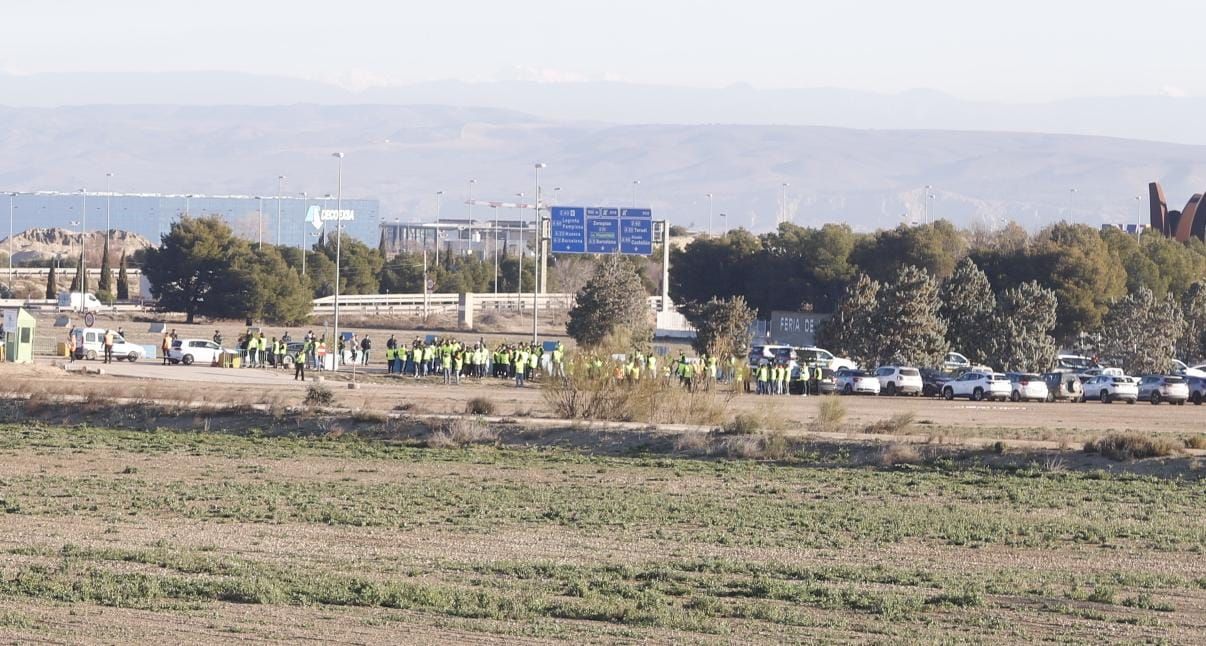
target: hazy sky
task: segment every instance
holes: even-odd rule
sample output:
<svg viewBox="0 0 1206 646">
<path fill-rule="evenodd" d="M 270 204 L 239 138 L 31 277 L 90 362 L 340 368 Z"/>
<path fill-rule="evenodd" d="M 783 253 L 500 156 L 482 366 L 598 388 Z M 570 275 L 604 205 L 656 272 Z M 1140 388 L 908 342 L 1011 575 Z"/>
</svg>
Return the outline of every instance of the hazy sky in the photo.
<svg viewBox="0 0 1206 646">
<path fill-rule="evenodd" d="M 1206 24 L 1206 3 L 1189 0 L 1103 1 L 1017 0 L 990 3 L 964 0 L 691 1 L 683 0 L 448 0 L 398 1 L 341 0 L 208 0 L 188 3 L 159 0 L 7 0 L 0 21 L 0 70 L 13 73 L 112 71 L 229 70 L 337 81 L 349 87 L 443 79 L 488 80 L 537 77 L 552 80 L 609 79 L 658 84 L 721 86 L 743 81 L 761 87 L 838 87 L 888 92 L 929 87 L 972 100 L 1037 101 L 1078 96 L 1179 94 L 1206 95 L 1206 54 L 1194 33 Z"/>
</svg>

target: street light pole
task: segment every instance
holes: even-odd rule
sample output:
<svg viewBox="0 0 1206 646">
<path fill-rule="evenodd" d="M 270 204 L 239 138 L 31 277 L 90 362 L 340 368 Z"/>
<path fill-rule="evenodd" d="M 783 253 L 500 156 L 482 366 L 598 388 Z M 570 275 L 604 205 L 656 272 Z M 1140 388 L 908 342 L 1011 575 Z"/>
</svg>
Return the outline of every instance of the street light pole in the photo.
<svg viewBox="0 0 1206 646">
<path fill-rule="evenodd" d="M 258 204 L 257 244 L 257 250 L 262 250 L 263 230 L 263 198 L 260 196 L 254 196 Z"/>
<path fill-rule="evenodd" d="M 521 229 L 520 253 L 518 257 L 517 286 L 517 309 L 521 309 L 522 305 L 522 272 L 524 260 L 526 253 L 526 236 L 523 235 Z M 525 194 L 521 192 L 516 194 L 517 200 L 522 200 Z M 520 221 L 522 224 L 522 217 Z"/>
<path fill-rule="evenodd" d="M 494 293 L 497 297 L 499 286 L 499 257 L 498 234 L 499 229 L 498 210 L 498 206 L 492 207 L 494 211 L 493 244 L 494 266 Z"/>
<path fill-rule="evenodd" d="M 924 215 L 923 220 L 925 224 L 929 224 L 930 220 L 930 200 L 933 196 L 931 195 L 932 185 L 927 184 L 924 188 L 925 192 L 924 195 Z"/>
<path fill-rule="evenodd" d="M 87 189 L 82 187 L 79 191 L 81 195 L 82 212 L 81 217 L 81 253 L 79 265 L 80 269 L 80 289 L 81 293 L 87 293 L 87 285 L 86 281 L 87 277 L 86 246 L 85 240 L 86 230 L 86 214 L 87 206 L 86 199 Z"/>
<path fill-rule="evenodd" d="M 477 179 L 470 178 L 468 182 L 468 248 L 473 256 L 474 241 L 473 236 L 473 189 Z"/>
<path fill-rule="evenodd" d="M 8 240 L 9 244 L 8 263 L 10 288 L 12 287 L 13 281 L 13 257 L 14 213 L 14 201 L 17 194 L 14 192 L 9 192 L 9 233 Z"/>
<path fill-rule="evenodd" d="M 277 207 L 277 222 L 275 244 L 280 245 L 281 243 L 282 204 L 283 181 L 287 178 L 283 175 L 278 175 Z"/>
<path fill-rule="evenodd" d="M 1133 198 L 1136 200 L 1137 218 L 1136 223 L 1137 225 L 1136 230 L 1137 242 L 1141 240 L 1142 226 L 1142 202 L 1141 204 L 1142 197 L 1138 195 Z"/>
<path fill-rule="evenodd" d="M 304 262 L 305 246 L 306 248 L 305 240 L 309 232 L 307 231 L 304 222 L 301 227 L 301 231 L 302 233 L 300 241 L 300 245 L 303 256 L 303 260 Z M 308 197 L 307 193 L 303 191 L 300 194 L 302 201 L 302 213 L 305 214 L 308 209 Z"/>
<path fill-rule="evenodd" d="M 535 209 L 536 237 L 538 253 L 537 273 L 533 288 L 533 344 L 538 343 L 538 321 L 539 309 L 538 293 L 541 292 L 545 276 L 545 255 L 543 233 L 543 223 L 541 217 L 541 207 L 540 170 L 547 166 L 543 163 L 538 162 L 534 165 L 535 173 Z"/>
<path fill-rule="evenodd" d="M 780 222 L 784 223 L 788 221 L 787 190 L 790 185 L 788 182 L 782 183 L 781 209 L 781 215 Z"/>
<path fill-rule="evenodd" d="M 113 176 L 113 172 L 106 172 L 106 249 L 109 245 L 111 240 L 111 179 Z"/>
<path fill-rule="evenodd" d="M 441 210 L 441 199 L 443 192 L 442 190 L 435 193 L 436 218 L 435 241 L 435 264 L 438 268 L 440 260 L 440 232 Z"/>
<path fill-rule="evenodd" d="M 708 200 L 708 233 L 709 235 L 713 234 L 713 194 L 709 192 L 706 196 Z"/>
<path fill-rule="evenodd" d="M 334 337 L 333 342 L 336 349 L 333 361 L 333 370 L 338 372 L 340 355 L 337 351 L 340 339 L 339 320 L 339 305 L 341 262 L 342 214 L 341 200 L 342 190 L 342 167 L 344 152 L 335 152 L 332 156 L 338 159 L 337 184 L 336 199 L 337 203 L 336 216 L 336 234 L 337 240 L 334 295 Z"/>
<path fill-rule="evenodd" d="M 632 207 L 636 209 L 637 201 L 637 188 L 640 184 L 640 180 L 633 180 L 632 185 Z"/>
</svg>

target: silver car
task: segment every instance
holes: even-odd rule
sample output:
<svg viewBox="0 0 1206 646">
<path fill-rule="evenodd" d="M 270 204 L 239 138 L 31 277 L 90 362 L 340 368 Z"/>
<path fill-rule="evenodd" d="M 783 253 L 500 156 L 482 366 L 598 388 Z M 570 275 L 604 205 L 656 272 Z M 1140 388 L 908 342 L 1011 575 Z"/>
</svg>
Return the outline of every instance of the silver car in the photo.
<svg viewBox="0 0 1206 646">
<path fill-rule="evenodd" d="M 1171 404 L 1184 405 L 1189 398 L 1189 389 L 1184 378 L 1178 376 L 1158 375 L 1149 375 L 1142 378 L 1138 387 L 1138 398 L 1150 401 L 1153 406 L 1166 401 Z"/>
</svg>

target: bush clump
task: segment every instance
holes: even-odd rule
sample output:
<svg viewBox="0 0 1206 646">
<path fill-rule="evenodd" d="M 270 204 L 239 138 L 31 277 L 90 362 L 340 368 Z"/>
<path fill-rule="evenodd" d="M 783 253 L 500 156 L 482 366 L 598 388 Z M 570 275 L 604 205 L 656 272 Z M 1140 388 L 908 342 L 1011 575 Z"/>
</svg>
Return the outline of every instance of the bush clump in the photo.
<svg viewBox="0 0 1206 646">
<path fill-rule="evenodd" d="M 494 401 L 488 398 L 479 396 L 469 400 L 466 405 L 466 412 L 475 415 L 493 415 L 497 409 Z"/>
<path fill-rule="evenodd" d="M 308 406 L 329 406 L 335 403 L 335 396 L 332 390 L 324 385 L 316 383 L 308 386 L 304 400 L 304 404 Z"/>
<path fill-rule="evenodd" d="M 1179 452 L 1180 446 L 1169 438 L 1157 436 L 1149 436 L 1137 433 L 1115 433 L 1097 439 L 1085 444 L 1084 450 L 1089 453 L 1098 453 L 1112 460 L 1120 461 L 1158 457 L 1165 457 Z"/>
<path fill-rule="evenodd" d="M 730 421 L 726 423 L 722 426 L 722 432 L 727 435 L 752 435 L 760 431 L 762 424 L 760 419 L 754 415 L 742 413 L 737 415 Z"/>
<path fill-rule="evenodd" d="M 917 464 L 923 459 L 917 449 L 910 445 L 893 443 L 885 447 L 879 454 L 879 461 L 880 465 L 886 467 L 904 464 Z"/>
<path fill-rule="evenodd" d="M 844 422 L 847 412 L 846 408 L 842 401 L 835 397 L 828 397 L 823 399 L 819 406 L 817 416 L 814 421 L 814 426 L 818 431 L 825 432 L 835 432 L 839 430 Z"/>
</svg>

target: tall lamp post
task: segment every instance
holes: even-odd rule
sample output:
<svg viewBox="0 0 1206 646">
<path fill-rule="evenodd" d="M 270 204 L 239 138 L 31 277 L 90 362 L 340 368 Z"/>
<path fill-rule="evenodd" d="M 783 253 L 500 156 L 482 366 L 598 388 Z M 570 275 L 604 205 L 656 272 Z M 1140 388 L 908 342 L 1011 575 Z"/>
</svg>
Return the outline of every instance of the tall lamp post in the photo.
<svg viewBox="0 0 1206 646">
<path fill-rule="evenodd" d="M 538 261 L 536 265 L 537 274 L 535 278 L 533 289 L 533 342 L 534 346 L 538 341 L 538 297 L 544 276 L 544 267 L 545 257 L 543 233 L 543 223 L 541 215 L 541 207 L 540 170 L 546 168 L 546 164 L 538 162 L 534 164 L 535 176 L 535 213 L 537 253 Z"/>
<path fill-rule="evenodd" d="M 1142 197 L 1138 195 L 1134 198 L 1136 201 L 1137 216 L 1136 225 L 1137 223 L 1136 231 L 1137 241 L 1141 240 L 1142 224 Z"/>
<path fill-rule="evenodd" d="M 788 221 L 787 190 L 790 184 L 784 181 L 781 186 L 782 193 L 781 194 L 781 215 L 780 222 L 784 223 Z"/>
<path fill-rule="evenodd" d="M 113 176 L 113 172 L 106 172 L 106 248 L 109 247 L 111 239 L 111 180 Z"/>
<path fill-rule="evenodd" d="M 263 232 L 263 197 L 259 196 L 255 196 L 258 206 L 257 235 L 257 250 L 262 250 Z"/>
<path fill-rule="evenodd" d="M 709 235 L 713 234 L 713 194 L 709 192 L 706 196 L 708 200 L 708 233 Z"/>
<path fill-rule="evenodd" d="M 494 211 L 493 244 L 494 266 L 494 293 L 497 297 L 499 286 L 499 250 L 498 241 L 499 223 L 498 216 L 499 206 L 492 206 Z"/>
<path fill-rule="evenodd" d="M 518 257 L 517 286 L 517 308 L 522 308 L 522 272 L 524 260 L 526 253 L 526 237 L 521 230 L 520 253 Z M 515 194 L 517 200 L 522 200 L 525 194 L 521 192 Z M 520 221 L 522 225 L 522 217 Z"/>
<path fill-rule="evenodd" d="M 440 232 L 441 210 L 441 199 L 443 194 L 442 190 L 435 192 L 436 227 L 435 230 L 435 264 L 438 268 L 440 260 Z"/>
<path fill-rule="evenodd" d="M 281 241 L 282 206 L 282 199 L 283 183 L 286 178 L 284 175 L 278 175 L 278 189 L 276 198 L 277 204 L 277 220 L 275 244 L 280 245 Z"/>
<path fill-rule="evenodd" d="M 337 350 L 340 338 L 339 319 L 339 299 L 340 291 L 342 220 L 341 196 L 342 192 L 342 165 L 344 156 L 344 152 L 336 152 L 331 155 L 338 159 L 336 203 L 337 201 L 336 216 L 336 254 L 334 306 L 334 337 L 333 342 Z M 333 370 L 338 372 L 340 355 L 336 351 L 333 361 Z"/>
<path fill-rule="evenodd" d="M 301 234 L 300 247 L 303 254 L 303 262 L 306 248 L 305 240 L 306 240 L 308 232 L 304 223 L 301 227 L 302 236 Z M 303 191 L 300 195 L 302 202 L 302 209 L 303 217 L 308 209 L 308 193 Z"/>
<path fill-rule="evenodd" d="M 14 244 L 13 240 L 14 230 L 14 202 L 17 192 L 9 192 L 9 233 L 8 240 L 9 244 L 8 263 L 10 287 L 13 281 L 13 260 Z"/>
<path fill-rule="evenodd" d="M 923 220 L 925 224 L 929 224 L 930 220 L 930 200 L 933 196 L 931 195 L 932 185 L 927 184 L 924 188 L 925 189 L 924 200 L 924 215 Z"/>
<path fill-rule="evenodd" d="M 637 201 L 637 188 L 640 184 L 640 180 L 632 180 L 632 207 L 636 209 Z"/>
<path fill-rule="evenodd" d="M 468 180 L 468 247 L 472 255 L 474 241 L 473 236 L 473 202 L 474 186 L 477 180 L 472 178 Z"/>
<path fill-rule="evenodd" d="M 81 195 L 81 227 L 80 231 L 81 245 L 81 254 L 79 262 L 80 272 L 80 290 L 82 294 L 87 292 L 87 281 L 86 245 L 85 241 L 87 204 L 86 200 L 87 188 L 80 188 L 79 191 Z"/>
</svg>

